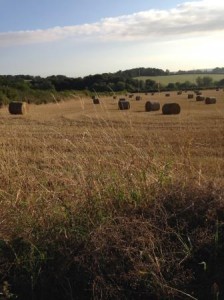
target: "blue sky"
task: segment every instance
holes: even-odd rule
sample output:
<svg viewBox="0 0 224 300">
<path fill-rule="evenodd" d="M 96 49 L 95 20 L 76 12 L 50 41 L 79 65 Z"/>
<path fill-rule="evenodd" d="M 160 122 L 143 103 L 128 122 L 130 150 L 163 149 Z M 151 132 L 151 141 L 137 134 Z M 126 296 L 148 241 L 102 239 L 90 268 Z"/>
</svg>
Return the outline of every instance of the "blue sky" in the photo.
<svg viewBox="0 0 224 300">
<path fill-rule="evenodd" d="M 138 67 L 156 67 L 173 71 L 202 68 L 223 67 L 224 39 L 224 0 L 171 1 L 159 0 L 155 1 L 145 0 L 84 0 L 80 1 L 70 0 L 0 0 L 0 74 L 27 74 L 44 76 L 62 74 L 67 76 L 76 77 L 105 72 L 113 72 Z"/>
</svg>

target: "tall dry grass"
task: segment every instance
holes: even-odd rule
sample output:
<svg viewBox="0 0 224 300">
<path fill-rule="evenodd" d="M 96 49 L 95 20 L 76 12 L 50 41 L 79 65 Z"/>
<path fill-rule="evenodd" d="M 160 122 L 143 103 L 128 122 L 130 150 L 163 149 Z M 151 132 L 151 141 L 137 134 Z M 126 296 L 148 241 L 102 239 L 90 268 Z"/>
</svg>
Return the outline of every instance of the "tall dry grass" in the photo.
<svg viewBox="0 0 224 300">
<path fill-rule="evenodd" d="M 117 101 L 111 98 L 101 99 L 99 107 L 94 106 L 91 99 L 77 97 L 71 101 L 30 107 L 30 113 L 25 116 L 10 116 L 5 108 L 0 111 L 0 145 L 0 223 L 0 278 L 2 299 L 105 299 L 206 299 L 223 295 L 221 283 L 223 279 L 223 207 L 224 151 L 223 136 L 224 130 L 223 93 L 215 91 L 218 102 L 213 107 L 187 100 L 187 95 L 177 96 L 171 93 L 171 98 L 181 104 L 182 110 L 179 116 L 163 116 L 160 112 L 144 113 L 144 101 L 131 100 L 131 110 L 127 112 L 117 110 Z M 153 96 L 165 104 L 165 94 Z"/>
</svg>

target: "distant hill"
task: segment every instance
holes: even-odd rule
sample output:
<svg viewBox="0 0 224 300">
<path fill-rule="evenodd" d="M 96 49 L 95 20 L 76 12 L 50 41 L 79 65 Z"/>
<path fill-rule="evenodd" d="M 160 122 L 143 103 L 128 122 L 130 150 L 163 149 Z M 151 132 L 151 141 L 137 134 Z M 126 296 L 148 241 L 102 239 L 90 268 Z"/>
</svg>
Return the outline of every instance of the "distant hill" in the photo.
<svg viewBox="0 0 224 300">
<path fill-rule="evenodd" d="M 200 69 L 184 71 L 180 70 L 176 72 L 170 72 L 170 74 L 178 75 L 179 74 L 224 74 L 224 67 L 221 68 L 217 67 L 216 68 Z"/>
<path fill-rule="evenodd" d="M 175 71 L 164 70 L 157 68 L 150 68 L 138 67 L 140 68 L 135 68 L 129 69 L 122 71 L 121 70 L 117 72 L 113 73 L 114 75 L 125 78 L 133 78 L 149 76 L 160 76 L 173 75 L 192 74 L 204 74 L 202 75 L 211 74 L 224 74 L 224 67 L 220 68 L 221 67 L 217 67 L 212 69 L 206 69 L 186 70 L 181 70 L 174 72 Z"/>
<path fill-rule="evenodd" d="M 115 72 L 114 75 L 117 76 L 127 78 L 132 78 L 142 76 L 159 76 L 168 75 L 169 73 L 169 71 L 165 71 L 161 69 L 155 68 L 150 68 L 138 67 L 140 68 L 135 68 L 122 71 Z"/>
<path fill-rule="evenodd" d="M 207 77 L 211 78 L 213 82 L 217 82 L 224 79 L 224 72 L 223 74 L 219 73 L 188 73 L 174 74 L 170 73 L 170 75 L 154 76 L 144 76 L 136 77 L 135 79 L 141 80 L 145 82 L 147 80 L 154 80 L 158 85 L 158 83 L 164 86 L 166 86 L 171 83 L 175 83 L 174 84 L 178 83 L 183 84 L 183 83 L 196 84 L 198 79 L 198 77 L 205 78 L 203 77 Z"/>
</svg>

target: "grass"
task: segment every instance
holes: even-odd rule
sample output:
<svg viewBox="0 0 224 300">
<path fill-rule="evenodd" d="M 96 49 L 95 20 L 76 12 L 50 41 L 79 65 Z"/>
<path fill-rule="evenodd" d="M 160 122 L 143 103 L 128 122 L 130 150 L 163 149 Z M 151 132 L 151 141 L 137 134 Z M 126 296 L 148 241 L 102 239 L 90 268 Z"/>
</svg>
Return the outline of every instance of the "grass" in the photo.
<svg viewBox="0 0 224 300">
<path fill-rule="evenodd" d="M 186 74 L 176 75 L 158 76 L 141 76 L 135 79 L 139 79 L 144 81 L 148 79 L 154 80 L 155 81 L 163 85 L 167 85 L 170 83 L 178 83 L 176 82 L 183 83 L 187 81 L 196 84 L 196 79 L 199 77 L 210 77 L 214 80 L 212 81 L 219 81 L 223 79 L 224 79 L 224 75 L 222 74 L 208 74 L 204 73 L 206 74 Z"/>
<path fill-rule="evenodd" d="M 107 97 L 100 99 L 100 105 L 93 105 L 91 98 L 75 96 L 69 101 L 43 105 L 31 105 L 29 114 L 22 116 L 9 115 L 6 107 L 0 110 L 1 145 L 0 152 L 0 223 L 0 299 L 147 299 L 212 299 L 211 291 L 216 287 L 215 296 L 223 294 L 221 283 L 224 276 L 222 268 L 223 256 L 223 221 L 224 147 L 223 143 L 224 123 L 224 91 L 204 91 L 205 95 L 217 97 L 217 105 L 208 105 L 188 99 L 185 93 L 179 96 L 173 92 L 168 100 L 163 93 L 152 96 L 142 95 L 142 101 L 130 100 L 132 108 L 128 111 L 117 111 L 117 100 Z M 181 115 L 164 116 L 159 112 L 144 112 L 144 102 L 152 98 L 162 104 L 168 101 L 177 101 L 182 107 Z"/>
</svg>

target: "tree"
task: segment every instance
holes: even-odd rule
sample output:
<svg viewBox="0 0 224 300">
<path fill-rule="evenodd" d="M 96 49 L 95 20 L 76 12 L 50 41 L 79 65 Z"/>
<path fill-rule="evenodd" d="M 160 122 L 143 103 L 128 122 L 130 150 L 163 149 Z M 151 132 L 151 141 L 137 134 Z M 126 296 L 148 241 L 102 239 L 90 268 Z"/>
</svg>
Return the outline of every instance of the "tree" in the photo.
<svg viewBox="0 0 224 300">
<path fill-rule="evenodd" d="M 125 90 L 125 82 L 121 81 L 117 82 L 117 84 L 115 86 L 116 91 L 121 91 Z"/>
<path fill-rule="evenodd" d="M 46 90 L 54 90 L 54 85 L 52 84 L 50 80 L 45 79 L 38 77 L 37 78 L 32 80 L 30 84 L 33 89 Z"/>
<path fill-rule="evenodd" d="M 156 81 L 149 79 L 148 78 L 145 82 L 145 89 L 148 90 L 154 90 L 156 85 Z"/>
<path fill-rule="evenodd" d="M 203 82 L 202 77 L 198 76 L 196 79 L 196 83 L 198 87 L 199 87 L 203 86 Z"/>
<path fill-rule="evenodd" d="M 206 76 L 204 76 L 203 79 L 203 86 L 206 87 L 211 87 L 213 83 L 213 81 L 212 77 Z"/>
<path fill-rule="evenodd" d="M 176 88 L 176 84 L 174 83 L 170 83 L 167 85 L 167 89 L 170 90 L 175 90 Z"/>
<path fill-rule="evenodd" d="M 207 88 L 212 86 L 213 85 L 213 81 L 212 77 L 208 76 L 200 77 L 200 76 L 196 78 L 196 82 L 198 87 L 202 87 Z"/>
<path fill-rule="evenodd" d="M 224 79 L 222 79 L 216 83 L 216 86 L 220 87 L 224 87 Z"/>
<path fill-rule="evenodd" d="M 4 105 L 2 104 L 7 104 L 9 100 L 6 95 L 5 95 L 3 91 L 0 90 L 0 106 Z"/>
</svg>

